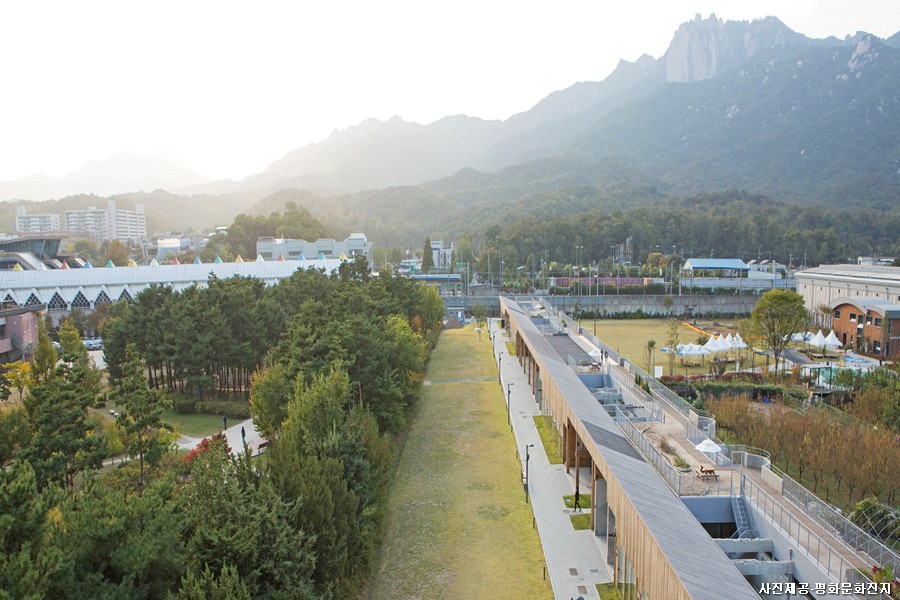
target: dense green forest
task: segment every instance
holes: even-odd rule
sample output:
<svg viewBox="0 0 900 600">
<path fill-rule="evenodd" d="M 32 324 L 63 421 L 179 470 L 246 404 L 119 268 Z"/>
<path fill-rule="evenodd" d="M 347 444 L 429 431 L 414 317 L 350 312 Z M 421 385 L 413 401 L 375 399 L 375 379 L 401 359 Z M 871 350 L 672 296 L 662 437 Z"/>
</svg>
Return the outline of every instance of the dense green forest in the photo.
<svg viewBox="0 0 900 600">
<path fill-rule="evenodd" d="M 399 260 L 407 249 L 419 250 L 425 237 L 457 241 L 457 260 L 477 264 L 477 271 L 487 274 L 489 258 L 492 272 L 497 273 L 501 254 L 508 270 L 545 262 L 575 263 L 575 246 L 584 246 L 578 261 L 585 264 L 610 258 L 612 246 L 632 237 L 634 244 L 634 263 L 645 263 L 649 253 L 676 253 L 684 257 L 729 257 L 772 259 L 806 266 L 855 260 L 857 256 L 900 256 L 900 206 L 887 209 L 840 208 L 782 203 L 760 195 L 734 190 L 682 198 L 668 197 L 651 188 L 638 188 L 624 183 L 614 190 L 601 185 L 553 189 L 500 203 L 466 195 L 465 208 L 453 209 L 453 204 L 415 188 L 396 188 L 367 194 L 363 203 L 358 195 L 344 197 L 347 209 L 321 214 L 328 228 L 345 233 L 361 229 L 394 260 Z M 281 209 L 289 199 L 317 214 L 324 200 L 310 193 L 288 190 L 257 205 L 253 212 Z"/>
<path fill-rule="evenodd" d="M 117 305 L 102 324 L 112 385 L 108 393 L 122 410 L 115 423 L 88 408 L 101 392 L 100 381 L 71 322 L 60 331 L 64 359 L 55 367 L 56 353 L 44 331 L 22 403 L 0 412 L 0 461 L 0 598 L 325 598 L 354 596 L 364 580 L 378 531 L 393 442 L 419 392 L 427 357 L 441 324 L 444 309 L 438 294 L 409 280 L 382 276 L 371 278 L 364 262 L 348 263 L 331 277 L 315 270 L 302 271 L 268 289 L 249 279 L 211 281 L 209 287 L 177 293 L 151 287 L 131 305 Z M 230 454 L 223 436 L 213 436 L 185 458 L 172 453 L 169 429 L 159 417 L 172 388 L 195 394 L 217 392 L 248 399 L 239 389 L 251 376 L 254 423 L 272 441 L 264 461 L 251 460 L 248 453 Z M 118 468 L 98 468 L 115 443 L 120 438 L 132 460 Z"/>
</svg>

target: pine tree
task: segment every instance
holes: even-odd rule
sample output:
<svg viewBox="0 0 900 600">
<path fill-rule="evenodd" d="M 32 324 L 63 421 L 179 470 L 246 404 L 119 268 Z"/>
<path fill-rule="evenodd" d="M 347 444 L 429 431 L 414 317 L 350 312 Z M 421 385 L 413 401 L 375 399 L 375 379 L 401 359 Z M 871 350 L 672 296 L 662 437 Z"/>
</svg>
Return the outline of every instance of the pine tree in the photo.
<svg viewBox="0 0 900 600">
<path fill-rule="evenodd" d="M 48 596 L 49 578 L 60 569 L 64 559 L 60 550 L 52 544 L 50 509 L 58 500 L 57 494 L 51 491 L 39 492 L 34 472 L 27 462 L 17 461 L 7 469 L 0 469 L 0 597 L 11 598 L 40 599 Z"/>
<path fill-rule="evenodd" d="M 20 456 L 31 463 L 41 488 L 53 481 L 63 483 L 72 497 L 74 493 L 74 479 L 77 474 L 86 469 L 99 467 L 102 461 L 102 439 L 92 431 L 87 410 L 93 398 L 91 391 L 85 389 L 85 371 L 77 364 L 61 363 L 48 378 L 33 386 L 25 405 L 32 426 L 33 434 L 30 445 L 21 451 Z"/>
<path fill-rule="evenodd" d="M 422 265 L 421 269 L 423 274 L 427 274 L 434 266 L 433 261 L 433 255 L 432 251 L 430 238 L 426 237 L 424 244 L 423 250 Z"/>
<path fill-rule="evenodd" d="M 128 451 L 132 457 L 136 456 L 139 461 L 138 496 L 142 496 L 144 487 L 145 462 L 151 466 L 157 464 L 166 451 L 166 445 L 157 434 L 161 430 L 171 430 L 173 426 L 162 420 L 162 412 L 171 406 L 170 400 L 158 391 L 149 389 L 144 373 L 144 364 L 134 345 L 130 343 L 126 346 L 120 400 L 122 410 L 118 419 L 119 423 L 124 426 L 128 439 Z"/>
<path fill-rule="evenodd" d="M 46 382 L 51 376 L 55 365 L 58 359 L 57 352 L 53 345 L 48 333 L 46 325 L 43 320 L 38 320 L 38 342 L 34 354 L 34 358 L 31 364 L 32 377 L 35 382 Z"/>
</svg>

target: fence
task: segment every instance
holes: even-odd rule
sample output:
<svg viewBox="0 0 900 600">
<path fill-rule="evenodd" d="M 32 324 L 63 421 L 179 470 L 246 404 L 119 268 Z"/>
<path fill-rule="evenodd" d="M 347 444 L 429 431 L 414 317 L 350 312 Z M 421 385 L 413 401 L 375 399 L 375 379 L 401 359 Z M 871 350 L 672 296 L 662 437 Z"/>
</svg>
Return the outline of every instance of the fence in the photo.
<svg viewBox="0 0 900 600">
<path fill-rule="evenodd" d="M 664 422 L 665 411 L 657 401 L 642 388 L 635 383 L 634 378 L 627 375 L 616 369 L 610 369 L 611 378 L 619 389 L 624 391 L 627 390 L 631 395 L 648 413 L 652 421 Z"/>
<path fill-rule="evenodd" d="M 849 548 L 856 552 L 864 553 L 880 566 L 890 565 L 895 572 L 900 568 L 900 555 L 882 542 L 863 530 L 788 475 L 773 467 L 782 479 L 782 495 L 805 512 L 804 513 L 832 534 Z"/>
<path fill-rule="evenodd" d="M 654 444 L 639 431 L 630 420 L 617 406 L 615 412 L 611 415 L 617 425 L 648 462 L 654 467 L 677 496 L 687 496 L 706 495 L 709 491 L 709 487 L 690 473 L 683 473 L 674 468 L 668 458 L 661 454 Z"/>
<path fill-rule="evenodd" d="M 801 550 L 818 566 L 840 583 L 850 584 L 851 588 L 872 584 L 871 579 L 855 565 L 849 562 L 828 543 L 812 531 L 781 504 L 746 476 L 742 478 L 743 496 L 770 520 L 772 524 L 790 539 L 796 542 Z M 889 596 L 882 594 L 882 598 L 889 600 Z"/>
</svg>

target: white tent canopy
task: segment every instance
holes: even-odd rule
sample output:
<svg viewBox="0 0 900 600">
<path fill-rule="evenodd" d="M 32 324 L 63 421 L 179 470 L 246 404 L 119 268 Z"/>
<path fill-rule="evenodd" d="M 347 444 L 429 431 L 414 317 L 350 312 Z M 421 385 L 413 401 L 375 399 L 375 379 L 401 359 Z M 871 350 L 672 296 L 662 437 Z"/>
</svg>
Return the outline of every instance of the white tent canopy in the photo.
<svg viewBox="0 0 900 600">
<path fill-rule="evenodd" d="M 708 453 L 712 453 L 721 452 L 721 447 L 710 439 L 708 438 L 695 446 L 695 449 L 701 452 Z"/>
<path fill-rule="evenodd" d="M 680 345 L 681 347 L 679 349 L 678 354 L 685 356 L 693 356 L 709 354 L 708 350 L 702 346 L 695 344 L 688 344 L 686 345 Z"/>
<path fill-rule="evenodd" d="M 715 336 L 712 336 L 703 346 L 706 350 L 712 353 L 723 351 L 727 349 Z"/>
<path fill-rule="evenodd" d="M 810 341 L 809 339 L 809 344 L 814 346 L 821 347 L 826 346 L 826 339 L 821 330 L 820 329 Z"/>
<path fill-rule="evenodd" d="M 835 335 L 833 330 L 825 339 L 825 347 L 831 347 L 838 348 L 842 346 L 841 342 L 838 339 Z"/>
</svg>

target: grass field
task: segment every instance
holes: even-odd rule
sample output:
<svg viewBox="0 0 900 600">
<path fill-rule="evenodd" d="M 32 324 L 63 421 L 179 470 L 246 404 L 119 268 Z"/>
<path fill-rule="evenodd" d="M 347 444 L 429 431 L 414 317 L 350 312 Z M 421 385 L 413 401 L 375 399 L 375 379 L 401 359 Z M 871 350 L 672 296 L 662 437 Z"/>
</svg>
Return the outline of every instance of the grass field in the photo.
<svg viewBox="0 0 900 600">
<path fill-rule="evenodd" d="M 222 430 L 223 424 L 222 416 L 202 414 L 180 414 L 173 411 L 165 411 L 162 416 L 162 419 L 172 424 L 176 430 L 187 436 L 192 437 L 201 438 L 210 436 Z M 230 424 L 237 423 L 244 419 L 229 419 Z"/>
<path fill-rule="evenodd" d="M 365 596 L 371 600 L 403 598 L 451 599 L 466 598 L 552 598 L 551 584 L 543 579 L 544 560 L 537 531 L 532 528 L 532 512 L 524 500 L 520 477 L 522 465 L 516 457 L 515 441 L 507 426 L 504 398 L 499 389 L 489 343 L 468 329 L 444 331 L 430 362 L 424 393 L 410 426 L 388 501 L 384 533 Z"/>
<path fill-rule="evenodd" d="M 621 355 L 628 358 L 641 369 L 648 370 L 644 352 L 648 340 L 654 339 L 656 343 L 654 364 L 663 367 L 665 376 L 669 374 L 668 354 L 662 352 L 662 347 L 667 346 L 667 319 L 627 319 L 625 320 L 597 320 L 596 325 L 597 337 L 612 348 L 617 349 Z M 711 331 L 719 334 L 736 333 L 731 322 L 722 321 L 702 323 L 698 322 L 697 326 L 706 331 Z M 697 343 L 701 334 L 681 323 L 679 330 L 679 343 Z M 708 358 L 703 362 L 700 357 L 687 357 L 688 361 L 701 362 L 700 366 L 687 368 L 687 374 L 705 374 L 709 371 Z M 590 320 L 581 320 L 581 327 L 589 331 L 594 332 L 594 322 Z M 680 356 L 676 360 L 676 374 L 685 375 L 685 367 L 680 364 Z M 744 351 L 745 360 L 749 360 L 749 351 Z M 730 355 L 738 356 L 733 351 Z"/>
</svg>

